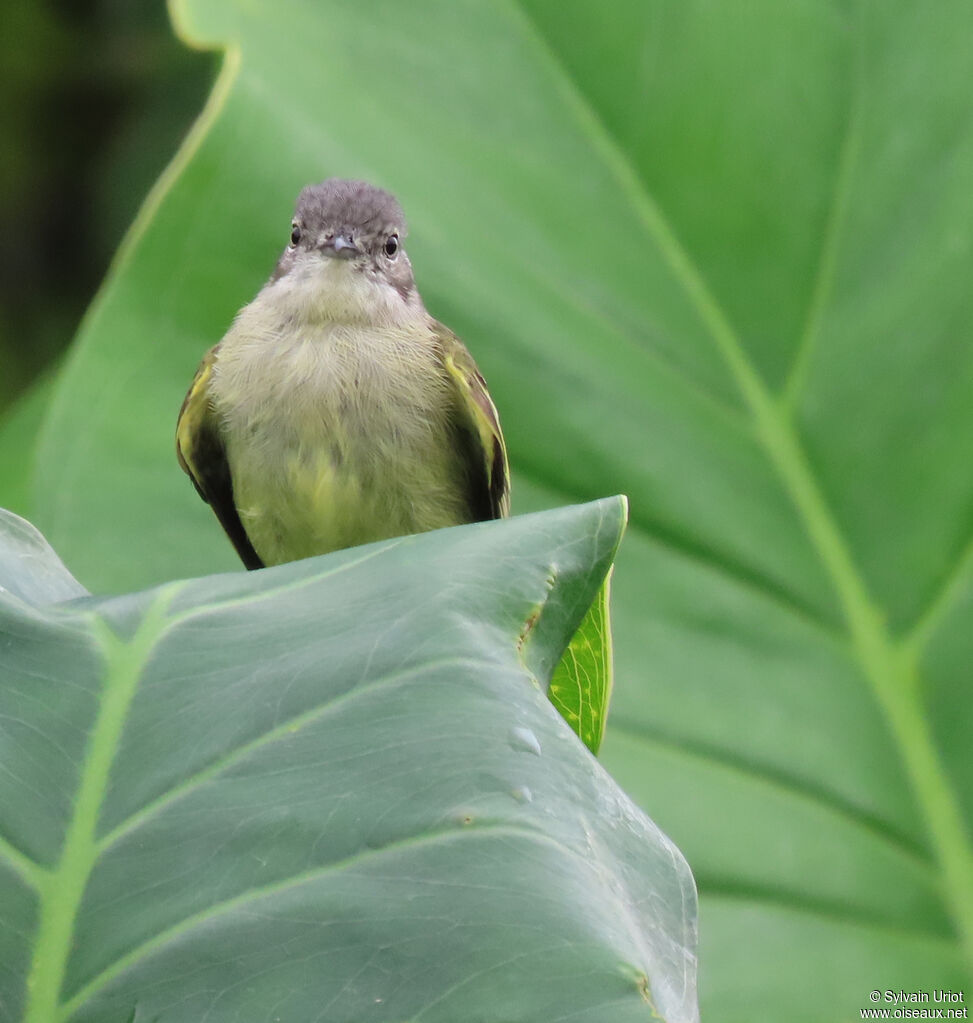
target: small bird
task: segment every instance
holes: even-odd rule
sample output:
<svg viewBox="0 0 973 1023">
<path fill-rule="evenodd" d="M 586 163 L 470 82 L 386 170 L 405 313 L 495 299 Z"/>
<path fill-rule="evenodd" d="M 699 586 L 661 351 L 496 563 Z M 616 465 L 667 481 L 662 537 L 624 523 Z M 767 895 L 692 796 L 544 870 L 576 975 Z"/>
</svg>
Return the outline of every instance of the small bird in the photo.
<svg viewBox="0 0 973 1023">
<path fill-rule="evenodd" d="M 429 315 L 417 290 L 403 242 L 407 224 L 393 195 L 361 181 L 330 179 L 300 192 L 287 244 L 271 276 L 252 302 L 241 309 L 222 340 L 205 355 L 180 411 L 176 434 L 177 458 L 203 499 L 210 504 L 248 570 L 256 569 L 364 543 L 469 522 L 505 517 L 509 511 L 509 470 L 497 411 L 475 362 L 458 337 Z"/>
</svg>

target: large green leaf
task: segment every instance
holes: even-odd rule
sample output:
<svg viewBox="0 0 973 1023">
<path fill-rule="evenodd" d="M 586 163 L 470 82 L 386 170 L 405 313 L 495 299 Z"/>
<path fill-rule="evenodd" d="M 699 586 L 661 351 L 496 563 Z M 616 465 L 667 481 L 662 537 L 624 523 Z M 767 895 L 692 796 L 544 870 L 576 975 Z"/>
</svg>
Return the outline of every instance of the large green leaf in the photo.
<svg viewBox="0 0 973 1023">
<path fill-rule="evenodd" d="M 719 1020 L 813 1020 L 854 1017 L 872 988 L 963 987 L 973 961 L 973 787 L 970 622 L 973 598 L 973 345 L 973 109 L 970 6 L 959 1 L 869 0 L 627 2 L 420 0 L 293 0 L 272 4 L 186 0 L 175 7 L 182 33 L 228 51 L 210 107 L 146 208 L 74 351 L 48 419 L 38 467 L 37 515 L 88 585 L 128 587 L 233 565 L 233 554 L 171 460 L 171 421 L 198 358 L 265 278 L 286 236 L 295 191 L 329 174 L 361 175 L 398 192 L 415 228 L 408 244 L 428 306 L 464 337 L 484 369 L 504 420 L 515 472 L 516 509 L 624 490 L 632 498 L 633 532 L 615 577 L 618 681 L 605 763 L 686 851 L 701 881 L 703 1014 Z"/>
<path fill-rule="evenodd" d="M 222 1020 L 547 1020 L 694 1020 L 694 890 L 689 870 L 670 842 L 631 804 L 571 733 L 539 688 L 609 566 L 624 522 L 622 502 L 606 502 L 379 544 L 274 569 L 181 582 L 122 598 L 90 599 L 23 519 L 0 515 L 0 704 L 4 709 L 0 782 L 0 1019 L 30 1023 Z"/>
</svg>

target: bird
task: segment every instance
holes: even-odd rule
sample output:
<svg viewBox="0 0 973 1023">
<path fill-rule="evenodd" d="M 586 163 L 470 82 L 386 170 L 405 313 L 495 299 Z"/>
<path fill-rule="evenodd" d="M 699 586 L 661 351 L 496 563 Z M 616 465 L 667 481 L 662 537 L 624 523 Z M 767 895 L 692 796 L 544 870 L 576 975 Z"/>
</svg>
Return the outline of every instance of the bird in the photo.
<svg viewBox="0 0 973 1023">
<path fill-rule="evenodd" d="M 475 361 L 460 339 L 425 310 L 404 245 L 407 229 L 401 206 L 392 194 L 363 181 L 334 178 L 304 188 L 298 196 L 288 241 L 271 275 L 253 300 L 239 311 L 223 338 L 205 354 L 177 416 L 176 457 L 200 495 L 211 507 L 247 569 L 257 569 L 403 535 L 508 516 L 510 500 L 509 461 L 497 410 Z"/>
</svg>

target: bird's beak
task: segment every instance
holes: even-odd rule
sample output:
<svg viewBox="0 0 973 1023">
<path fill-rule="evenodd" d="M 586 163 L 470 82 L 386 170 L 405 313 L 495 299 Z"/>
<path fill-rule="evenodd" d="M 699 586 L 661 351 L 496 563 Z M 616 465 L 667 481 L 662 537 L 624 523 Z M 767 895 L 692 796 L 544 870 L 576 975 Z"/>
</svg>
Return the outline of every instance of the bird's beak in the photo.
<svg viewBox="0 0 973 1023">
<path fill-rule="evenodd" d="M 362 250 L 349 235 L 338 234 L 326 240 L 321 247 L 323 253 L 327 256 L 342 259 L 351 259 L 361 254 Z"/>
</svg>

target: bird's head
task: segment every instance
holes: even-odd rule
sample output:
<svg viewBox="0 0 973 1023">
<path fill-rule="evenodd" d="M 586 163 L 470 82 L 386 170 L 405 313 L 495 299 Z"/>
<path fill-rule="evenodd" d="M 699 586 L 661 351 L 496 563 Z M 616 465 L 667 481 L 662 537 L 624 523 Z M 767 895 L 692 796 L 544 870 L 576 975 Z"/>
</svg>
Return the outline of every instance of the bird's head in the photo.
<svg viewBox="0 0 973 1023">
<path fill-rule="evenodd" d="M 401 208 L 394 196 L 363 181 L 333 179 L 304 188 L 298 197 L 288 244 L 281 256 L 270 282 L 271 286 L 287 288 L 291 298 L 298 297 L 308 316 L 341 322 L 391 325 L 413 319 L 424 311 L 415 284 L 411 265 L 402 243 L 407 229 Z"/>
</svg>

